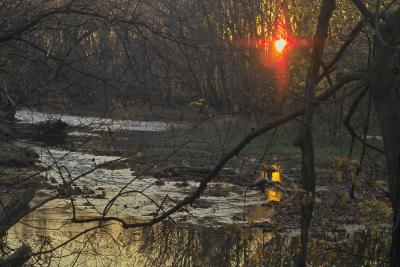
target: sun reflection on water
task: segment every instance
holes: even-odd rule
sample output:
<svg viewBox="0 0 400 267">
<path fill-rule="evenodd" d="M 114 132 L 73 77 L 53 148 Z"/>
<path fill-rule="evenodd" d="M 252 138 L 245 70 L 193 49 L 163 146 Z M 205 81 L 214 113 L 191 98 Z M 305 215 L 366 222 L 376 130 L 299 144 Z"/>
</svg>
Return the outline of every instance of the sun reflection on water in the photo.
<svg viewBox="0 0 400 267">
<path fill-rule="evenodd" d="M 283 195 L 284 194 L 280 191 L 274 190 L 275 189 L 270 189 L 267 191 L 266 198 L 267 196 L 267 201 L 270 202 L 280 202 Z"/>
</svg>

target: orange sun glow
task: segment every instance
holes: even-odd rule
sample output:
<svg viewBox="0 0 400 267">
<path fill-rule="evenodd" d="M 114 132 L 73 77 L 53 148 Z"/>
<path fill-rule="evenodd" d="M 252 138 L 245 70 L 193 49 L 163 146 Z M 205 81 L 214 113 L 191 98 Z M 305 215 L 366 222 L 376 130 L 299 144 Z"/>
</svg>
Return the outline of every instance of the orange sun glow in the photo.
<svg viewBox="0 0 400 267">
<path fill-rule="evenodd" d="M 287 41 L 284 39 L 278 39 L 280 40 L 276 40 L 274 43 L 275 48 L 277 52 L 282 53 L 282 52 L 286 46 L 287 45 Z"/>
</svg>

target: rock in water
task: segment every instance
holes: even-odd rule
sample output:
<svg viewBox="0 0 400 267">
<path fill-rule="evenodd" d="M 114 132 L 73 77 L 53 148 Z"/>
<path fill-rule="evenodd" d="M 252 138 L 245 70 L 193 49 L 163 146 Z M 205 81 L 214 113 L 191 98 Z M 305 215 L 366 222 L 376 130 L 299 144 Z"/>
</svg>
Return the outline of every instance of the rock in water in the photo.
<svg viewBox="0 0 400 267">
<path fill-rule="evenodd" d="M 41 141 L 51 145 L 55 145 L 59 144 L 64 143 L 67 134 L 66 130 L 68 126 L 69 125 L 60 119 L 56 119 L 58 120 L 49 120 L 38 124 L 36 127 L 35 139 L 39 141 Z"/>
</svg>

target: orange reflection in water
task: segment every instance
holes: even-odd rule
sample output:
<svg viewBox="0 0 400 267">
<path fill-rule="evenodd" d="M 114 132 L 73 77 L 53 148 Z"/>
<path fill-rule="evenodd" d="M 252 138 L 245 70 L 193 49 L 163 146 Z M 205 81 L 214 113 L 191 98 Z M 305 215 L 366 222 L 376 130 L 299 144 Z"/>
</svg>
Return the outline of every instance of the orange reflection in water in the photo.
<svg viewBox="0 0 400 267">
<path fill-rule="evenodd" d="M 267 192 L 267 201 L 270 202 L 280 202 L 283 195 L 282 192 L 274 190 L 275 189 L 269 189 Z"/>
<path fill-rule="evenodd" d="M 282 198 L 282 192 L 272 189 L 268 189 L 267 194 L 267 201 L 270 202 L 280 202 Z"/>
<path fill-rule="evenodd" d="M 281 179 L 280 172 L 276 171 L 274 172 L 272 172 L 272 182 L 276 182 L 280 183 L 281 181 Z"/>
</svg>

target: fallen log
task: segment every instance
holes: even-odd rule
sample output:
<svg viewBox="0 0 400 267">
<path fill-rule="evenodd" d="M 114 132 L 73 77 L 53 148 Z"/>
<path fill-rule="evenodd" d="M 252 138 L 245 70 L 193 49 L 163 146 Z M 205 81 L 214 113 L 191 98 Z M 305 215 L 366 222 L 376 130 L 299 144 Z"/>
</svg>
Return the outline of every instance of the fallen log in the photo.
<svg viewBox="0 0 400 267">
<path fill-rule="evenodd" d="M 22 267 L 30 258 L 32 254 L 32 251 L 30 247 L 24 244 L 19 248 L 16 251 L 3 261 L 0 261 L 0 266 L 18 267 Z"/>
<path fill-rule="evenodd" d="M 208 174 L 212 169 L 207 167 L 201 166 L 181 165 L 177 165 L 175 166 L 171 166 L 158 171 L 154 171 L 153 175 L 158 178 L 167 177 L 174 177 L 187 175 L 192 176 L 203 176 Z M 221 176 L 228 176 L 237 175 L 241 174 L 240 171 L 232 168 L 223 168 L 220 173 Z"/>
<path fill-rule="evenodd" d="M 33 197 L 35 190 L 31 188 L 26 190 L 20 191 L 16 191 L 16 196 L 13 197 L 5 206 L 1 208 L 0 213 L 0 237 L 4 235 L 7 230 L 20 220 L 29 208 L 29 203 Z"/>
</svg>

